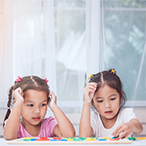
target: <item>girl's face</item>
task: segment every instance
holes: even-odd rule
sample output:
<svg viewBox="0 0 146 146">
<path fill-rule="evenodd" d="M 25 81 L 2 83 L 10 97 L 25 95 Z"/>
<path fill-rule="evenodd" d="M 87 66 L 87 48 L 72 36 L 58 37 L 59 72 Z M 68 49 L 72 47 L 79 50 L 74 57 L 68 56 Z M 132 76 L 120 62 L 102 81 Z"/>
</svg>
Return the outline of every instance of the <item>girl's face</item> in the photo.
<svg viewBox="0 0 146 146">
<path fill-rule="evenodd" d="M 46 114 L 47 108 L 47 96 L 46 92 L 42 91 L 31 90 L 27 90 L 25 93 L 24 104 L 23 102 L 22 109 L 22 120 L 23 124 L 26 124 L 37 125 L 42 121 Z"/>
<path fill-rule="evenodd" d="M 117 114 L 119 110 L 120 106 L 120 96 L 116 89 L 111 88 L 111 87 L 106 84 L 105 85 L 100 87 L 95 94 L 93 98 L 93 105 L 97 110 L 99 113 L 101 117 L 102 122 L 103 121 L 106 121 L 107 119 L 107 121 L 111 120 L 115 121 L 117 117 Z"/>
</svg>

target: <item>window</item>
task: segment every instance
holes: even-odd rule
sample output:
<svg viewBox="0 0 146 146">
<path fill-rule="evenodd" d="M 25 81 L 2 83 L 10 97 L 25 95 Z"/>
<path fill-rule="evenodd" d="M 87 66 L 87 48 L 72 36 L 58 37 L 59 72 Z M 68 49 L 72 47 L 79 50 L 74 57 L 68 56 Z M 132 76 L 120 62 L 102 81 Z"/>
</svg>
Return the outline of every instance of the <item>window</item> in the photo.
<svg viewBox="0 0 146 146">
<path fill-rule="evenodd" d="M 86 58 L 85 33 L 86 9 L 86 1 L 84 0 L 65 0 L 59 1 L 61 0 L 55 0 L 54 3 L 54 7 L 55 35 L 55 42 L 56 54 L 57 86 L 57 90 L 58 100 L 59 105 L 63 110 L 64 112 L 69 113 L 78 113 L 81 111 L 83 99 L 83 91 L 85 79 L 86 63 L 85 64 Z"/>
<path fill-rule="evenodd" d="M 128 99 L 127 106 L 146 106 L 146 64 L 145 66 L 146 60 L 146 0 L 117 0 L 119 1 L 113 0 L 102 0 L 102 20 L 103 24 L 102 25 L 103 35 L 102 46 L 104 51 L 103 55 L 104 61 L 104 68 L 115 68 L 123 83 L 125 92 L 126 92 Z"/>
</svg>

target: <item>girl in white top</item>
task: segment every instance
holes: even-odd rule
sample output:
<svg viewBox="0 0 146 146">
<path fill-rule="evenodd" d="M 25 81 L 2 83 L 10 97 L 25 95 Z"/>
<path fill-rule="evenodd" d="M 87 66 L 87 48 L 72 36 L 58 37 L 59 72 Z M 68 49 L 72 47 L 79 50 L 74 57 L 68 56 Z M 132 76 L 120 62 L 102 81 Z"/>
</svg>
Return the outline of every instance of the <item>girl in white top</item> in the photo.
<svg viewBox="0 0 146 146">
<path fill-rule="evenodd" d="M 100 72 L 94 75 L 90 75 L 90 80 L 86 87 L 84 89 L 84 97 L 85 99 L 82 113 L 80 122 L 79 133 L 81 137 L 92 137 L 90 136 L 99 137 L 110 137 L 114 136 L 115 137 L 119 136 L 119 138 L 124 138 L 128 136 L 133 133 L 135 134 L 139 134 L 142 132 L 143 128 L 141 124 L 136 117 L 134 112 L 132 108 L 123 108 L 124 105 L 126 101 L 126 96 L 122 88 L 122 84 L 119 77 L 116 75 L 116 71 L 113 69 L 106 71 Z M 90 114 L 90 104 L 93 109 L 93 113 Z"/>
</svg>

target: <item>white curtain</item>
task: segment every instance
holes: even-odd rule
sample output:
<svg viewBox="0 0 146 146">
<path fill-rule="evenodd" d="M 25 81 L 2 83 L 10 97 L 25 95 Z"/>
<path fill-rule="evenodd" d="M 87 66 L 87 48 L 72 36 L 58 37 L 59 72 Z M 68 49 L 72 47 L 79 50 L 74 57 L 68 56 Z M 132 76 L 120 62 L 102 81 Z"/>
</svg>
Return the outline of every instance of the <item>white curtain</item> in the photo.
<svg viewBox="0 0 146 146">
<path fill-rule="evenodd" d="M 86 0 L 81 2 L 77 1 L 71 2 L 67 0 L 63 3 L 61 1 L 45 0 L 1 0 L 0 11 L 0 76 L 1 85 L 0 86 L 0 102 L 3 107 L 6 101 L 9 87 L 10 87 L 18 76 L 33 75 L 37 75 L 43 78 L 48 77 L 50 88 L 57 96 L 59 106 L 66 112 L 71 113 L 78 113 L 82 110 L 83 96 L 83 89 L 88 80 L 89 74 L 95 73 L 104 69 L 115 68 L 123 83 L 125 91 L 128 97 L 128 103 L 134 106 L 136 102 L 137 106 L 141 104 L 145 105 L 146 86 L 145 67 L 145 22 L 146 18 L 145 13 L 146 6 L 144 1 L 134 0 L 134 4 L 132 1 L 121 0 L 117 1 L 113 0 Z"/>
<path fill-rule="evenodd" d="M 36 75 L 43 78 L 47 77 L 49 81 L 50 90 L 54 91 L 57 96 L 57 101 L 60 108 L 66 113 L 80 113 L 82 109 L 83 97 L 83 90 L 85 81 L 86 63 L 86 56 L 85 33 L 85 0 L 82 5 L 80 14 L 78 13 L 77 9 L 67 9 L 67 13 L 63 10 L 60 14 L 60 10 L 55 10 L 56 3 L 61 4 L 60 1 L 46 0 L 2 0 L 3 7 L 1 7 L 2 15 L 1 27 L 0 31 L 2 32 L 0 35 L 1 46 L 0 51 L 0 74 L 1 88 L 0 93 L 1 97 L 0 102 L 2 107 L 6 107 L 6 103 L 8 96 L 8 92 L 10 85 L 11 87 L 18 76 Z M 77 19 L 76 15 L 83 20 L 81 30 L 76 31 L 72 28 L 68 28 L 74 23 L 75 27 L 78 28 Z M 57 11 L 57 16 L 53 13 Z M 73 13 L 74 17 L 71 17 Z M 73 18 L 73 22 L 71 19 L 69 18 Z M 68 21 L 65 25 L 65 21 Z M 55 41 L 57 42 L 55 45 Z M 81 2 L 74 2 L 77 3 Z M 68 15 L 65 17 L 63 16 Z"/>
<path fill-rule="evenodd" d="M 86 0 L 86 34 L 87 52 L 87 77 L 89 77 L 90 74 L 94 74 L 98 72 L 103 70 L 103 60 L 102 56 L 101 41 L 101 35 L 102 37 L 101 30 L 101 13 L 100 0 Z M 88 80 L 88 78 L 86 79 Z"/>
<path fill-rule="evenodd" d="M 56 70 L 55 61 L 54 28 L 54 7 L 53 0 L 43 0 L 45 1 L 39 0 L 1 0 L 1 11 L 0 32 L 0 83 L 1 81 L 0 88 L 0 95 L 1 97 L 0 102 L 2 107 L 5 107 L 8 96 L 8 90 L 13 84 L 17 77 L 18 76 L 36 75 L 43 78 L 48 77 L 50 89 L 56 93 Z"/>
<path fill-rule="evenodd" d="M 57 75 L 56 73 L 57 86 L 58 104 L 65 113 L 72 114 L 72 113 L 77 114 L 81 112 L 82 111 L 83 97 L 83 91 L 85 83 L 85 77 L 86 79 L 85 73 L 87 69 L 86 60 L 86 41 L 85 37 L 86 35 L 85 28 L 86 30 L 85 25 L 86 1 L 71 1 L 65 0 L 64 2 L 56 0 L 54 6 L 56 7 L 54 8 L 55 14 L 55 27 L 56 59 L 56 65 Z"/>
<path fill-rule="evenodd" d="M 56 78 L 55 59 L 54 32 L 54 9 L 53 0 L 46 1 L 38 0 L 17 0 L 19 1 L 15 1 L 15 19 L 14 26 L 15 33 L 14 44 L 15 51 L 14 49 L 15 55 L 14 59 L 15 61 L 15 79 L 17 75 L 23 76 L 28 75 L 36 75 L 42 77 L 47 77 L 49 81 L 49 84 L 52 90 L 56 93 Z M 43 5 L 44 7 L 41 6 Z"/>
<path fill-rule="evenodd" d="M 12 85 L 13 81 L 13 33 L 14 29 L 13 31 L 14 10 L 14 6 L 13 2 L 8 0 L 4 1 L 1 0 L 0 3 L 1 4 L 0 6 L 1 10 L 0 15 L 0 107 L 4 107 L 7 105 L 5 105 L 8 93 L 9 87 Z"/>
</svg>

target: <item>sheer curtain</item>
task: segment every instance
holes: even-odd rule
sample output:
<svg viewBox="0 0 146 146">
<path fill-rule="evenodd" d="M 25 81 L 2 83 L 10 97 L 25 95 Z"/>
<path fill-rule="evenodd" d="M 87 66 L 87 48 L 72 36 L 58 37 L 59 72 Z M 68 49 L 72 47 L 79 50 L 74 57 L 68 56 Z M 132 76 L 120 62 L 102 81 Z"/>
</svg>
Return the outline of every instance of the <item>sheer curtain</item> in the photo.
<svg viewBox="0 0 146 146">
<path fill-rule="evenodd" d="M 104 58 L 104 67 L 107 68 L 113 67 L 117 69 L 117 72 L 122 80 L 124 85 L 124 89 L 127 95 L 128 99 L 127 106 L 146 106 L 146 75 L 145 77 L 146 69 L 145 65 L 146 61 L 145 56 L 146 56 L 145 52 L 146 46 L 145 48 L 146 40 L 146 4 L 144 0 L 140 1 L 136 0 L 130 1 L 122 0 L 118 1 L 112 0 L 106 1 L 108 0 L 102 0 L 102 12 L 103 32 L 103 36 L 104 48 L 103 46 L 104 54 L 103 52 Z"/>
<path fill-rule="evenodd" d="M 83 91 L 84 87 L 85 79 L 86 78 L 85 73 L 87 69 L 86 60 L 86 40 L 85 38 L 86 34 L 85 29 L 86 8 L 86 4 L 85 0 L 76 0 L 70 1 L 66 0 L 64 1 L 56 0 L 54 1 L 55 23 L 55 33 L 56 59 L 56 63 L 57 77 L 56 75 L 57 82 L 57 86 L 58 104 L 65 113 L 69 114 L 79 114 L 82 110 L 83 98 Z M 78 115 L 77 119 L 81 118 Z"/>
<path fill-rule="evenodd" d="M 90 74 L 94 74 L 98 72 L 103 70 L 103 62 L 101 44 L 102 31 L 101 28 L 101 13 L 100 0 L 86 0 L 86 30 L 87 34 L 86 34 L 87 58 L 87 77 L 89 77 Z M 88 80 L 88 78 L 86 79 Z"/>
<path fill-rule="evenodd" d="M 36 75 L 43 77 L 43 78 L 48 77 L 51 90 L 53 90 L 57 96 L 59 105 L 66 113 L 80 113 L 82 109 L 83 97 L 83 89 L 90 74 L 95 73 L 104 69 L 115 68 L 123 83 L 125 91 L 128 97 L 128 101 L 127 104 L 131 106 L 141 106 L 141 105 L 145 106 L 146 85 L 145 68 L 145 43 L 146 37 L 145 33 L 146 7 L 145 1 L 140 1 L 136 0 L 132 1 L 121 0 L 117 1 L 113 0 L 87 0 L 73 1 L 71 2 L 67 0 L 63 2 L 56 0 L 1 0 L 0 29 L 0 76 L 2 84 L 0 86 L 1 104 L 6 101 L 9 87 L 12 85 L 17 76 Z"/>
<path fill-rule="evenodd" d="M 15 8 L 14 29 L 15 30 L 14 37 L 14 60 L 15 68 L 14 73 L 16 79 L 17 75 L 23 76 L 28 75 L 36 75 L 44 78 L 48 77 L 50 86 L 52 91 L 56 92 L 56 84 L 55 80 L 56 78 L 55 59 L 54 54 L 55 56 L 54 37 L 54 22 L 53 15 L 54 17 L 53 9 L 54 11 L 53 1 L 51 0 L 47 1 L 47 0 L 44 1 L 40 0 L 17 0 L 19 1 L 15 1 Z M 44 6 L 42 10 L 42 5 Z"/>
<path fill-rule="evenodd" d="M 3 103 L 5 103 L 7 98 L 9 87 L 13 85 L 13 83 L 19 74 L 19 76 L 35 75 L 39 76 L 43 78 L 47 77 L 49 81 L 49 84 L 52 90 L 56 93 L 56 74 L 55 57 L 54 24 L 54 7 L 53 0 L 48 0 L 50 1 L 44 0 L 45 1 L 39 0 L 4 0 L 0 2 L 2 3 L 1 9 L 2 13 L 1 14 L 0 35 L 0 78 L 1 83 L 0 86 L 1 88 L 0 93 L 1 97 L 0 102 L 2 106 L 7 105 Z M 42 5 L 44 6 L 42 10 Z"/>
<path fill-rule="evenodd" d="M 8 0 L 5 1 L 1 0 L 0 3 L 0 107 L 5 107 L 6 104 L 5 103 L 7 98 L 6 98 L 8 94 L 8 86 L 9 88 L 12 84 L 13 80 L 13 41 L 13 27 L 14 9 L 14 5 L 12 1 L 8 1 Z"/>
<path fill-rule="evenodd" d="M 145 1 L 141 1 L 135 0 L 131 1 L 123 0 L 115 1 L 117 0 L 100 0 L 98 1 L 94 0 L 86 1 L 90 4 L 90 8 L 87 14 L 87 16 L 90 12 L 91 16 L 86 23 L 90 26 L 90 30 L 87 32 L 90 32 L 87 37 L 90 36 L 92 37 L 87 39 L 87 41 L 90 40 L 90 47 L 88 44 L 88 48 L 91 48 L 91 52 L 96 55 L 99 60 L 94 62 L 93 64 L 89 63 L 89 64 L 97 69 L 97 71 L 100 70 L 112 68 L 115 68 L 117 72 L 123 83 L 124 90 L 128 96 L 127 106 L 146 106 L 146 78 L 145 73 L 146 75 L 146 69 L 145 65 L 146 61 L 146 19 L 146 5 Z M 101 28 L 98 30 L 96 29 Z"/>
<path fill-rule="evenodd" d="M 2 98 L 0 99 L 2 106 L 5 106 L 9 88 L 13 83 L 16 80 L 17 76 L 35 75 L 39 76 L 43 78 L 47 77 L 49 81 L 50 90 L 54 91 L 57 96 L 57 100 L 58 104 L 65 113 L 80 113 L 82 109 L 83 97 L 83 91 L 86 75 L 85 77 L 85 73 L 87 69 L 86 64 L 86 52 L 85 35 L 86 37 L 85 28 L 85 19 L 86 5 L 85 1 L 73 1 L 73 3 L 67 0 L 63 4 L 61 1 L 53 0 L 2 0 L 2 16 L 0 40 L 1 42 L 1 59 L 0 64 L 1 82 L 4 84 L 0 84 L 2 90 L 0 90 Z M 77 21 L 79 19 L 82 21 Z"/>
</svg>

